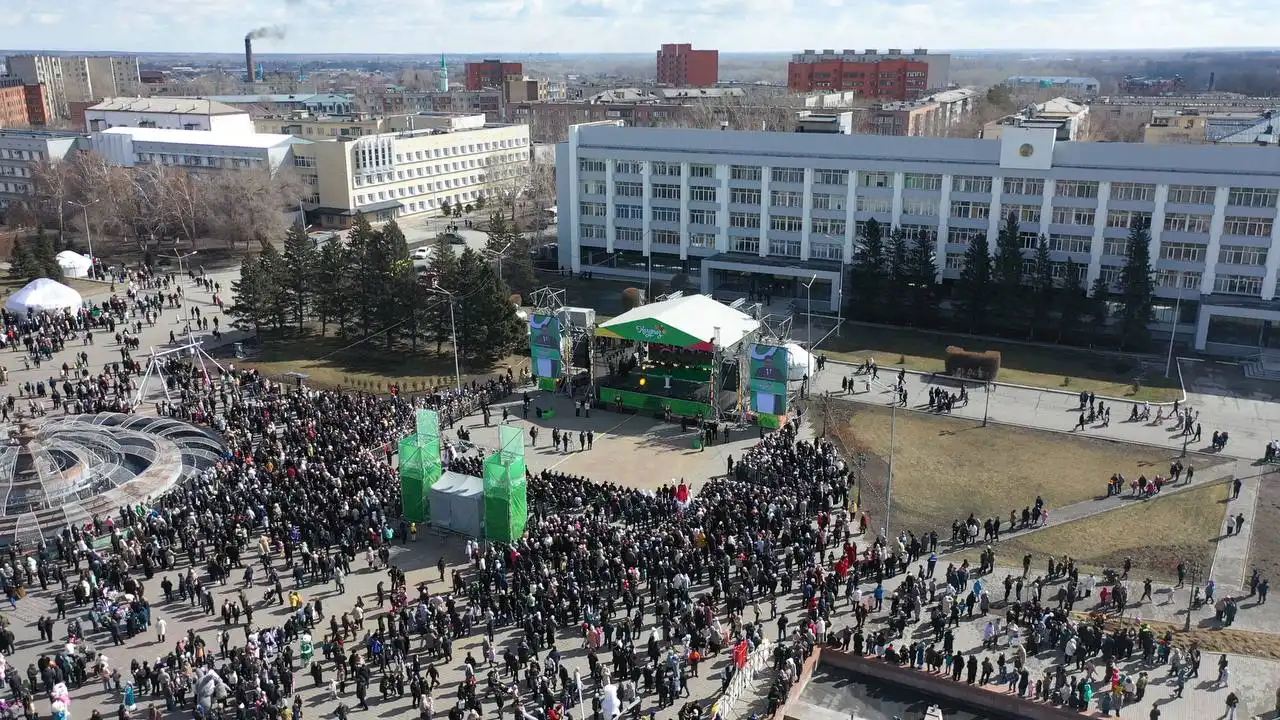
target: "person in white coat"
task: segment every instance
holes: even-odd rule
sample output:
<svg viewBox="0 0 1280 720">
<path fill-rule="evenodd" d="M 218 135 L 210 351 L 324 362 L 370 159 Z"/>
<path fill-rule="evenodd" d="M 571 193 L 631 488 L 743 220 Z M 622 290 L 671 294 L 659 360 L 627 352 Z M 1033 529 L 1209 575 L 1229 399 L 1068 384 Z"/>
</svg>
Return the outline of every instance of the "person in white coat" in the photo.
<svg viewBox="0 0 1280 720">
<path fill-rule="evenodd" d="M 156 626 L 157 633 L 159 642 L 164 643 L 166 638 L 167 621 L 162 618 L 157 621 Z"/>
</svg>

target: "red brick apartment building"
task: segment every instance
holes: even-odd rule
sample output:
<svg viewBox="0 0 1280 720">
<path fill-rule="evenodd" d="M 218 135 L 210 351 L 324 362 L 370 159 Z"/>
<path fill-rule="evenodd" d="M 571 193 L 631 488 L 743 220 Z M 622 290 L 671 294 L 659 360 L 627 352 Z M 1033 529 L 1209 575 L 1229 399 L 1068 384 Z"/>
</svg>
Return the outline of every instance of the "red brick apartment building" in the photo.
<svg viewBox="0 0 1280 720">
<path fill-rule="evenodd" d="M 694 50 L 690 44 L 663 44 L 657 54 L 656 70 L 657 83 L 683 87 L 712 86 L 718 84 L 718 50 Z"/>
<path fill-rule="evenodd" d="M 487 59 L 479 62 L 470 62 L 465 64 L 466 82 L 466 90 L 471 91 L 477 91 L 489 88 L 502 88 L 505 78 L 511 76 L 523 76 L 524 72 L 522 63 L 510 62 L 503 62 L 498 59 Z"/>
<path fill-rule="evenodd" d="M 20 128 L 29 126 L 26 91 L 23 84 L 12 85 L 0 87 L 0 128 Z"/>
<path fill-rule="evenodd" d="M 872 48 L 861 53 L 848 49 L 838 53 L 832 50 L 824 50 L 820 54 L 810 49 L 793 56 L 788 68 L 788 88 L 795 93 L 849 91 L 869 99 L 905 101 L 919 99 L 931 88 L 945 87 L 949 78 L 950 55 L 929 54 L 927 49 L 917 49 L 906 55 L 899 49 L 892 49 L 882 54 Z"/>
</svg>

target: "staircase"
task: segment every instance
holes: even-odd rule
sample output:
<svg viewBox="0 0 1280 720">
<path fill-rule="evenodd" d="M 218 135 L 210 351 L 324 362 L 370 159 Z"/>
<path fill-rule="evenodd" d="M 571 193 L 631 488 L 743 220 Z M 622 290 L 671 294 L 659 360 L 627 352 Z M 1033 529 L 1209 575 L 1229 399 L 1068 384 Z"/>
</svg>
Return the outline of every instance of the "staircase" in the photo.
<svg viewBox="0 0 1280 720">
<path fill-rule="evenodd" d="M 1280 381 L 1280 350 L 1267 349 L 1262 351 L 1257 355 L 1242 362 L 1242 366 L 1245 376 L 1251 379 L 1275 381 Z"/>
</svg>

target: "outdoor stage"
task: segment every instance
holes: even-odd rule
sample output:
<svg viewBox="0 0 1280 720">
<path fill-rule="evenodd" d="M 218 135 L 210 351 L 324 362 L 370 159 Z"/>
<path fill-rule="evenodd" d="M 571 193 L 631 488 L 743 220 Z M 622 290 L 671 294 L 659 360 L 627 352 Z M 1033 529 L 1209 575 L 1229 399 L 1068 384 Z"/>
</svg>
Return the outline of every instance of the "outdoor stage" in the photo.
<svg viewBox="0 0 1280 720">
<path fill-rule="evenodd" d="M 674 416 L 708 418 L 738 406 L 738 349 L 759 329 L 759 322 L 745 313 L 702 295 L 677 297 L 635 308 L 599 326 L 596 331 L 597 337 L 614 339 L 619 347 L 630 347 L 629 343 L 640 343 L 639 349 L 608 363 L 607 371 L 597 375 L 598 403 L 605 408 L 621 407 L 639 412 L 659 414 L 669 410 Z"/>
</svg>

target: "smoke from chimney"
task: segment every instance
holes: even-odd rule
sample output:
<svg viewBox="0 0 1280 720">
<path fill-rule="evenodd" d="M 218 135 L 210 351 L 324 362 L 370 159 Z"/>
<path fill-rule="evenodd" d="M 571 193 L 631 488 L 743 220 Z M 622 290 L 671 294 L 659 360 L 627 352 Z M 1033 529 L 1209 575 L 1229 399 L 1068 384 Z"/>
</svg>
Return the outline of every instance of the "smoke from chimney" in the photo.
<svg viewBox="0 0 1280 720">
<path fill-rule="evenodd" d="M 283 39 L 287 33 L 285 27 L 280 25 L 258 27 L 246 34 L 244 39 L 246 68 L 246 81 L 250 83 L 254 82 L 256 78 L 256 71 L 253 52 L 252 40 L 262 38 Z"/>
</svg>

